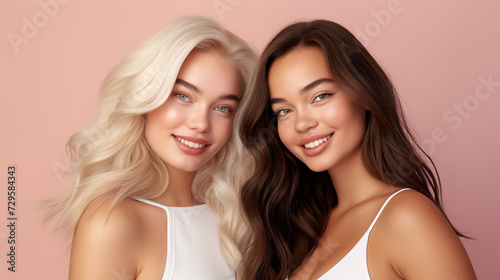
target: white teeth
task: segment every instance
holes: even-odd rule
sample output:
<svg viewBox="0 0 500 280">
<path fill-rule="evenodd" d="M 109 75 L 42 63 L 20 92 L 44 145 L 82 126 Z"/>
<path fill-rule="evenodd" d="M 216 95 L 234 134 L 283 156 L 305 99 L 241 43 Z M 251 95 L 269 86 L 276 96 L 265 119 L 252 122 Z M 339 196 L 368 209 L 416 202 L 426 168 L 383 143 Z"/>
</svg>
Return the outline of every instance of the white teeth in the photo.
<svg viewBox="0 0 500 280">
<path fill-rule="evenodd" d="M 324 142 L 325 142 L 332 136 L 327 136 L 327 137 L 317 140 L 311 142 L 304 145 L 305 148 L 310 149 L 318 146 Z"/>
<path fill-rule="evenodd" d="M 187 146 L 198 149 L 201 148 L 205 147 L 206 145 L 204 144 L 192 142 L 178 137 L 176 137 L 181 143 Z"/>
</svg>

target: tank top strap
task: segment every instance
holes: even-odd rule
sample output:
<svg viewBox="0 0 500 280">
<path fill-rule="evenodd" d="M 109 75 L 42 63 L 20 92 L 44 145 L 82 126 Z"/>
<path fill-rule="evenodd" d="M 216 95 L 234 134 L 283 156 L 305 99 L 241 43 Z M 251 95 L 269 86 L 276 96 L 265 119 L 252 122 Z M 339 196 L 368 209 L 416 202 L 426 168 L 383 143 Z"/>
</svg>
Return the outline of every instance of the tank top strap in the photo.
<svg viewBox="0 0 500 280">
<path fill-rule="evenodd" d="M 154 206 L 164 209 L 168 214 L 168 208 L 166 206 L 156 202 L 141 198 L 133 198 L 134 200 L 148 204 Z"/>
<path fill-rule="evenodd" d="M 399 190 L 391 195 L 384 203 L 378 212 L 367 231 L 367 233 L 371 232 L 372 229 L 376 223 L 379 217 L 383 211 L 386 206 L 392 198 L 401 192 L 407 190 L 411 190 L 411 188 L 406 188 Z"/>
</svg>

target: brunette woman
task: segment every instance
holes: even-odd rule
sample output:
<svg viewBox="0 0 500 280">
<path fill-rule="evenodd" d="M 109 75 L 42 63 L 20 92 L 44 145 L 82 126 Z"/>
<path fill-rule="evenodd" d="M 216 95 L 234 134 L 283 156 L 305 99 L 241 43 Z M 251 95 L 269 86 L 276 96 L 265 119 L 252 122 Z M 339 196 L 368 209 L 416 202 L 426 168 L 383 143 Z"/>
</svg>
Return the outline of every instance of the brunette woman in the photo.
<svg viewBox="0 0 500 280">
<path fill-rule="evenodd" d="M 318 20 L 293 24 L 280 31 L 265 49 L 260 60 L 249 110 L 244 114 L 242 137 L 246 145 L 251 148 L 257 165 L 253 176 L 242 188 L 242 200 L 254 238 L 244 255 L 244 279 L 321 279 L 372 279 L 376 280 L 417 279 L 476 279 L 471 263 L 459 238 L 460 234 L 447 219 L 440 202 L 440 180 L 432 160 L 418 145 L 405 120 L 396 92 L 388 77 L 374 59 L 354 36 L 343 27 L 330 21 Z"/>
</svg>

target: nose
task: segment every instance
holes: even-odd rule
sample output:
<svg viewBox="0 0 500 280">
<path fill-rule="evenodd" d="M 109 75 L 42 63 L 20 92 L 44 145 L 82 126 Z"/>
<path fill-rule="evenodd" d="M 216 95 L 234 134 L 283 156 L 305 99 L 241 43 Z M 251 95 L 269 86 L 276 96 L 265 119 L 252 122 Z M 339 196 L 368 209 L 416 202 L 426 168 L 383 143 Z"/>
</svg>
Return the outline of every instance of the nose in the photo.
<svg viewBox="0 0 500 280">
<path fill-rule="evenodd" d="M 306 132 L 310 129 L 315 127 L 319 124 L 317 120 L 311 112 L 307 111 L 302 111 L 302 112 L 298 110 L 296 114 L 295 127 L 296 131 L 301 132 Z"/>
<path fill-rule="evenodd" d="M 201 108 L 197 107 L 199 108 L 193 108 L 192 112 L 191 112 L 187 121 L 187 125 L 189 128 L 198 132 L 206 132 L 210 130 L 210 121 L 209 117 L 208 110 L 207 108 Z"/>
</svg>

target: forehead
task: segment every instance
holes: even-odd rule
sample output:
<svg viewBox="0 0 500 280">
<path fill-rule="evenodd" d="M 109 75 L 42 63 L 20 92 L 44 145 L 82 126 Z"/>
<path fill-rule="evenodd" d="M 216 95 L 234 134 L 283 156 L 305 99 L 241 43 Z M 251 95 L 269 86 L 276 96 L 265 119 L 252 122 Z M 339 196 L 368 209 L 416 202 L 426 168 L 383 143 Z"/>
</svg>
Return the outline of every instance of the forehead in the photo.
<svg viewBox="0 0 500 280">
<path fill-rule="evenodd" d="M 203 93 L 226 94 L 239 94 L 241 83 L 241 76 L 238 69 L 232 61 L 222 55 L 219 51 L 212 50 L 210 51 L 196 51 L 189 54 L 182 65 L 177 77 L 177 79 L 182 79 L 196 86 Z"/>
<path fill-rule="evenodd" d="M 323 53 L 319 48 L 313 47 L 298 47 L 273 62 L 269 70 L 268 82 L 271 93 L 271 95 L 280 94 L 284 92 L 297 92 L 313 81 L 323 78 L 328 78 L 333 79 Z"/>
</svg>

